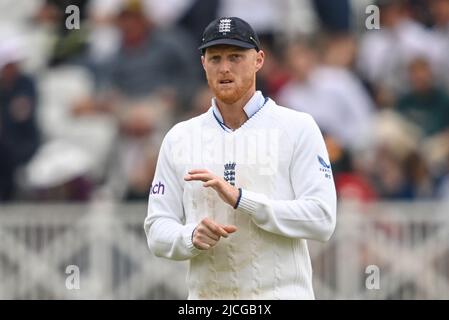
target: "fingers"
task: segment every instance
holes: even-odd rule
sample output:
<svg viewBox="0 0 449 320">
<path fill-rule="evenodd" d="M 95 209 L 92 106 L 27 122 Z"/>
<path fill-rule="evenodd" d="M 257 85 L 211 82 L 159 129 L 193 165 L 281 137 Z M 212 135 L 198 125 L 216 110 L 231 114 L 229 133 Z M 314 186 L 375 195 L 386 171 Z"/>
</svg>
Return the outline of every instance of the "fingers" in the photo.
<svg viewBox="0 0 449 320">
<path fill-rule="evenodd" d="M 212 179 L 208 181 L 203 184 L 204 187 L 211 187 L 218 186 L 219 182 L 217 179 Z"/>
<path fill-rule="evenodd" d="M 211 246 L 207 244 L 200 241 L 201 240 L 195 240 L 194 238 L 193 242 L 194 246 L 199 249 L 202 250 L 208 250 L 210 247 Z"/>
<path fill-rule="evenodd" d="M 206 182 L 215 178 L 213 174 L 209 173 L 198 173 L 194 174 L 187 174 L 184 178 L 184 180 L 189 181 L 201 181 Z"/>
<path fill-rule="evenodd" d="M 194 232 L 192 241 L 195 247 L 202 250 L 206 250 L 209 249 L 217 244 L 221 237 L 227 238 L 229 233 L 234 233 L 237 229 L 234 225 L 220 225 L 208 218 L 204 218 L 198 225 Z"/>
<path fill-rule="evenodd" d="M 209 170 L 205 169 L 193 169 L 188 171 L 186 176 L 183 178 L 189 178 L 193 175 L 202 174 L 211 174 L 211 172 Z"/>
<path fill-rule="evenodd" d="M 208 247 L 209 248 L 215 246 L 218 241 L 208 237 L 209 236 L 199 234 L 194 239 L 193 243 Z"/>
<path fill-rule="evenodd" d="M 188 171 L 188 174 L 184 176 L 184 181 L 204 181 L 203 186 L 206 188 L 210 187 L 215 190 L 220 198 L 226 203 L 233 207 L 234 207 L 236 203 L 239 196 L 239 192 L 237 188 L 226 181 L 222 178 L 217 176 L 205 169 L 195 169 Z"/>
<path fill-rule="evenodd" d="M 210 171 L 206 169 L 191 169 L 193 170 L 189 170 L 188 173 L 191 174 L 206 173 L 210 173 Z"/>
<path fill-rule="evenodd" d="M 220 179 L 217 179 L 217 177 L 210 173 L 202 173 L 190 174 L 190 173 L 184 176 L 184 181 L 202 181 L 204 182 L 203 186 L 206 187 L 210 187 L 219 186 L 220 182 Z"/>
<path fill-rule="evenodd" d="M 216 223 L 210 219 L 208 218 L 206 218 L 202 220 L 202 223 L 212 232 L 216 235 L 226 237 L 224 238 L 228 237 L 228 233 L 222 228 L 222 226 Z"/>
<path fill-rule="evenodd" d="M 219 239 L 216 235 L 210 236 L 202 229 L 199 227 L 195 230 L 192 242 L 194 246 L 202 250 L 206 250 L 214 246 L 215 246 Z"/>
<path fill-rule="evenodd" d="M 214 240 L 217 241 L 220 239 L 220 236 L 214 233 L 206 227 L 204 226 L 200 226 L 199 229 L 199 234 L 203 235 L 203 234 L 209 238 Z"/>
<path fill-rule="evenodd" d="M 224 226 L 223 227 L 223 228 L 228 234 L 233 233 L 236 231 L 237 231 L 237 227 L 233 225 L 226 225 Z"/>
</svg>

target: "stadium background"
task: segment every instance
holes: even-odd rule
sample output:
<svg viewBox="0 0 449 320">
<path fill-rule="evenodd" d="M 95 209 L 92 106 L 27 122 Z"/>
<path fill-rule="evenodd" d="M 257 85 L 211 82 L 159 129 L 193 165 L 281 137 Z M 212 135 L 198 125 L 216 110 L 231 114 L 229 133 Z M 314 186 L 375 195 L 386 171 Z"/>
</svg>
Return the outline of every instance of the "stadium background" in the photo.
<svg viewBox="0 0 449 320">
<path fill-rule="evenodd" d="M 267 56 L 265 66 L 258 75 L 258 88 L 281 104 L 313 115 L 323 132 L 331 159 L 339 200 L 337 229 L 331 241 L 325 244 L 310 242 L 316 294 L 318 299 L 449 299 L 449 0 L 336 0 L 330 1 L 318 0 L 77 0 L 1 0 L 0 5 L 0 299 L 184 299 L 186 291 L 184 281 L 187 264 L 154 258 L 147 248 L 143 227 L 147 197 L 161 140 L 165 132 L 175 123 L 204 112 L 209 106 L 211 96 L 205 82 L 196 48 L 205 25 L 217 16 L 240 16 L 252 24 L 260 35 Z M 368 30 L 366 8 L 374 3 L 380 10 L 380 29 Z M 76 5 L 80 10 L 80 29 L 68 30 L 66 7 Z M 78 283 L 70 266 L 75 266 L 79 272 Z"/>
</svg>

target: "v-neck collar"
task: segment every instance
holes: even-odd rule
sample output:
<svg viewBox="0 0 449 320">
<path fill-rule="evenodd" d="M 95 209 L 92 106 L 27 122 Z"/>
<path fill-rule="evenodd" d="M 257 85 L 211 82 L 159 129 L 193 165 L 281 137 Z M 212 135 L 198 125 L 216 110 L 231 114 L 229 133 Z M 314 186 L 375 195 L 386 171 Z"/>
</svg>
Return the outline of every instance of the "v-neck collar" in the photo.
<svg viewBox="0 0 449 320">
<path fill-rule="evenodd" d="M 217 106 L 215 98 L 212 99 L 212 112 L 215 119 L 223 130 L 228 133 L 232 133 L 239 129 L 244 125 L 264 106 L 268 100 L 268 98 L 263 96 L 260 91 L 256 91 L 254 94 L 244 107 L 243 109 L 246 114 L 248 118 L 240 127 L 234 130 L 226 126 L 224 122 L 223 118 Z"/>
</svg>

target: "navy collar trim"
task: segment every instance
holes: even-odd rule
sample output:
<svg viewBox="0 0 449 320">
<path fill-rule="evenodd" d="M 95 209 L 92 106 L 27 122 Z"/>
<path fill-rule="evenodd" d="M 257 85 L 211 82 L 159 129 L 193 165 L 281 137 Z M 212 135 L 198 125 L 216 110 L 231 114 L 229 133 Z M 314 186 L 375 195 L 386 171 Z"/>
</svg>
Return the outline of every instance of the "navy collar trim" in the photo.
<svg viewBox="0 0 449 320">
<path fill-rule="evenodd" d="M 227 132 L 231 132 L 235 131 L 233 130 L 227 126 L 226 126 L 224 122 L 220 121 L 220 120 L 217 116 L 213 110 L 212 112 L 214 116 L 214 117 L 222 129 Z M 264 103 L 262 105 L 258 110 L 245 121 L 245 123 L 249 120 L 263 108 L 269 99 L 268 97 L 265 97 Z"/>
</svg>

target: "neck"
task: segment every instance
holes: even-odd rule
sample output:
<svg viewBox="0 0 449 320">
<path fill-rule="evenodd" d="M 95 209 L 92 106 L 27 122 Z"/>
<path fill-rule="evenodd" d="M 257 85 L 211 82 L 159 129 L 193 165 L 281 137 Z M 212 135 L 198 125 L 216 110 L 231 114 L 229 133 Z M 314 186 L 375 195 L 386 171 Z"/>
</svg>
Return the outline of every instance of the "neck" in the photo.
<svg viewBox="0 0 449 320">
<path fill-rule="evenodd" d="M 216 103 L 219 110 L 223 118 L 224 124 L 229 128 L 234 130 L 240 127 L 248 118 L 244 110 L 244 107 L 253 96 L 255 92 L 255 88 L 253 88 L 250 90 L 237 101 L 233 103 L 227 103 L 223 101 L 216 98 Z"/>
</svg>

